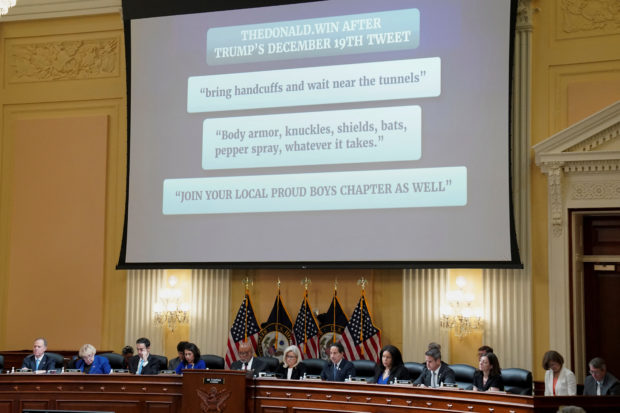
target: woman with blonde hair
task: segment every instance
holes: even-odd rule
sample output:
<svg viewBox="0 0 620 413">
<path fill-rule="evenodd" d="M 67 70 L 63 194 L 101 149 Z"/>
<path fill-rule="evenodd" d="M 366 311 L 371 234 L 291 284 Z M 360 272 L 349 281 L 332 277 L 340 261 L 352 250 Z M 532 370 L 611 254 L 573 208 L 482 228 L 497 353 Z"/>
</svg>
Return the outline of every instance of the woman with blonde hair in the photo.
<svg viewBox="0 0 620 413">
<path fill-rule="evenodd" d="M 276 370 L 277 377 L 284 379 L 297 380 L 303 377 L 306 372 L 305 365 L 301 361 L 301 354 L 299 348 L 295 345 L 291 345 L 284 350 L 283 357 L 283 364 L 280 364 Z"/>
<path fill-rule="evenodd" d="M 111 367 L 108 360 L 104 357 L 95 355 L 96 351 L 95 347 L 89 344 L 85 344 L 79 349 L 79 358 L 76 362 L 75 367 L 84 373 L 89 374 L 109 374 L 111 371 Z"/>
</svg>

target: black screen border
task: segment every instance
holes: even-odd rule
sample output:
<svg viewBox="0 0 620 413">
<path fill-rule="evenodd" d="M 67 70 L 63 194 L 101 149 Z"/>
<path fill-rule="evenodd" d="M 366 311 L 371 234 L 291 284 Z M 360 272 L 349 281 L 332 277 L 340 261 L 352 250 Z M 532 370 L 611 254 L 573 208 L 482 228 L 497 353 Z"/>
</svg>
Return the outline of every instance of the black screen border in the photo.
<svg viewBox="0 0 620 413">
<path fill-rule="evenodd" d="M 161 0 L 122 0 L 122 10 L 125 39 L 126 74 L 127 90 L 127 164 L 125 210 L 122 240 L 119 258 L 116 268 L 120 270 L 137 269 L 253 269 L 257 268 L 276 269 L 391 269 L 477 268 L 524 269 L 520 256 L 515 226 L 512 185 L 512 141 L 513 107 L 514 45 L 516 33 L 517 0 L 510 0 L 510 30 L 508 92 L 508 115 L 509 163 L 509 214 L 511 261 L 330 261 L 258 262 L 162 262 L 126 263 L 130 164 L 131 72 L 131 34 L 130 23 L 132 19 L 208 12 L 313 2 L 309 0 L 227 1 L 218 0 L 206 2 L 199 0 L 191 0 L 176 2 Z"/>
</svg>

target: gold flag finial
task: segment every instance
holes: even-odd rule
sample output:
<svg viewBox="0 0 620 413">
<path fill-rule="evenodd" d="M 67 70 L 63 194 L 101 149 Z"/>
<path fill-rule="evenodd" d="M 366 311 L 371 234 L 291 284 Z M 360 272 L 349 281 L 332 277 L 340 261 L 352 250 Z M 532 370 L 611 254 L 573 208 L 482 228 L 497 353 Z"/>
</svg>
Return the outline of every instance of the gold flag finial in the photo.
<svg viewBox="0 0 620 413">
<path fill-rule="evenodd" d="M 366 280 L 363 276 L 357 281 L 357 285 L 361 286 L 362 290 L 364 291 L 367 284 L 368 284 L 368 280 Z"/>
<path fill-rule="evenodd" d="M 281 281 L 279 277 L 278 276 L 277 286 L 278 290 L 280 289 Z"/>
<path fill-rule="evenodd" d="M 308 288 L 311 284 L 311 280 L 306 276 L 301 282 L 301 283 L 304 287 L 307 292 Z"/>
<path fill-rule="evenodd" d="M 246 277 L 242 280 L 242 284 L 244 285 L 246 291 L 248 291 L 250 286 L 254 285 L 253 284 L 253 280 L 248 277 Z"/>
<path fill-rule="evenodd" d="M 334 282 L 334 291 L 337 291 L 338 285 L 338 279 L 336 278 Z"/>
</svg>

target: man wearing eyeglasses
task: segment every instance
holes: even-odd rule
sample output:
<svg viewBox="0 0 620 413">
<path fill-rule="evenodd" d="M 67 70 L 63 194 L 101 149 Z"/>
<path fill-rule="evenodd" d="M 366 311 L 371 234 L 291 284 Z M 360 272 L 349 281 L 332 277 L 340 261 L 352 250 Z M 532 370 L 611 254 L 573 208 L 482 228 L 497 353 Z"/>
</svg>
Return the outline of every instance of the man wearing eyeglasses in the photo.
<svg viewBox="0 0 620 413">
<path fill-rule="evenodd" d="M 250 341 L 246 341 L 240 343 L 238 350 L 239 360 L 234 361 L 231 365 L 231 370 L 247 370 L 245 371 L 254 370 L 254 376 L 257 376 L 259 372 L 265 371 L 267 368 L 267 364 L 263 361 L 254 357 L 254 350 L 252 345 Z"/>
<path fill-rule="evenodd" d="M 589 362 L 589 367 L 590 375 L 586 377 L 583 394 L 586 395 L 598 396 L 613 395 L 620 395 L 620 382 L 611 373 L 607 372 L 606 363 L 601 357 L 596 357 Z"/>
</svg>

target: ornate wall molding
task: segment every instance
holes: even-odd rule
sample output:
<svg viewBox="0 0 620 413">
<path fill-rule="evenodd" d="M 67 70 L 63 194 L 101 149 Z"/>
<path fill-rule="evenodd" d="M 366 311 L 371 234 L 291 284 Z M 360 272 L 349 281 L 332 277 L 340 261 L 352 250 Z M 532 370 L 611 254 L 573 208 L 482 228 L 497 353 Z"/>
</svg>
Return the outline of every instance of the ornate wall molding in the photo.
<svg viewBox="0 0 620 413">
<path fill-rule="evenodd" d="M 9 47 L 7 60 L 10 64 L 7 74 L 8 83 L 22 83 L 46 81 L 71 80 L 116 77 L 120 75 L 120 40 L 117 36 L 111 38 L 55 41 L 24 44 L 14 44 Z"/>
<path fill-rule="evenodd" d="M 519 0 L 517 7 L 516 29 L 519 30 L 531 31 L 533 27 L 532 15 L 531 0 Z"/>
<path fill-rule="evenodd" d="M 597 172 L 605 172 L 620 171 L 620 160 L 616 159 L 616 160 L 585 161 L 580 161 L 567 163 L 563 168 L 564 173 Z"/>
<path fill-rule="evenodd" d="M 591 151 L 603 144 L 611 140 L 620 136 L 620 124 L 616 124 L 609 127 L 595 134 L 591 137 L 567 149 L 568 152 L 587 151 Z"/>
<path fill-rule="evenodd" d="M 562 235 L 563 213 L 562 187 L 563 169 L 564 162 L 552 162 L 548 163 L 545 163 L 542 168 L 543 173 L 547 174 L 548 180 L 549 217 L 553 235 L 556 237 Z"/>
<path fill-rule="evenodd" d="M 574 224 L 571 231 L 570 221 L 574 216 L 570 210 L 595 210 L 599 208 L 618 208 L 620 196 L 620 153 L 617 149 L 620 125 L 620 102 L 617 102 L 557 133 L 534 146 L 536 163 L 548 178 L 548 235 L 549 319 L 549 347 L 566 355 L 572 354 L 573 370 L 583 372 L 584 357 L 583 346 L 579 339 L 583 318 L 583 302 L 580 298 L 579 283 L 574 281 L 582 276 L 581 262 L 577 261 L 574 254 L 579 254 L 581 247 L 579 243 L 579 231 Z M 574 298 L 570 299 L 570 280 L 573 276 Z M 572 306 L 576 314 L 572 320 L 566 310 Z"/>
<path fill-rule="evenodd" d="M 620 182 L 611 180 L 609 181 L 594 181 L 573 183 L 570 189 L 571 199 L 578 200 L 620 199 Z"/>
<path fill-rule="evenodd" d="M 121 13 L 122 0 L 19 0 L 14 8 L 12 8 L 7 15 L 1 17 L 0 21 L 13 21 L 43 19 L 99 14 L 116 13 Z"/>
<path fill-rule="evenodd" d="M 565 33 L 588 32 L 593 32 L 616 33 L 620 32 L 620 8 L 618 5 L 618 0 L 599 0 L 595 1 L 581 0 L 562 0 L 561 7 L 561 13 L 562 19 L 561 28 Z"/>
</svg>

